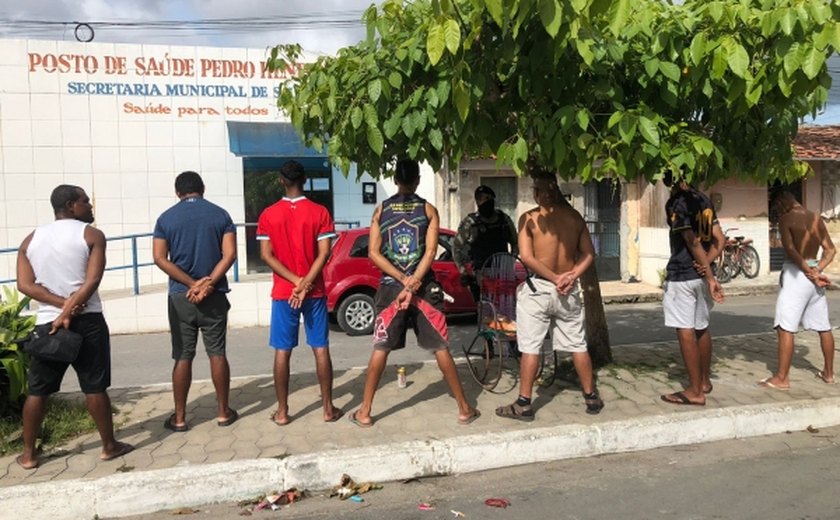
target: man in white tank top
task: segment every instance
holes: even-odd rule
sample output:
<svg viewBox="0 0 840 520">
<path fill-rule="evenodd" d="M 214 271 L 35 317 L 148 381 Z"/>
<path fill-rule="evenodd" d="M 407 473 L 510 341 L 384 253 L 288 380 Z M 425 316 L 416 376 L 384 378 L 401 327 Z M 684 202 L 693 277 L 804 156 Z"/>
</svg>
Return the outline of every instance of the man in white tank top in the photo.
<svg viewBox="0 0 840 520">
<path fill-rule="evenodd" d="M 77 359 L 71 363 L 53 362 L 32 356 L 29 371 L 29 392 L 23 408 L 23 429 L 24 451 L 16 460 L 23 469 L 35 469 L 39 463 L 36 450 L 36 437 L 44 418 L 48 395 L 59 391 L 65 370 L 72 365 L 77 374 L 81 390 L 85 394 L 87 408 L 97 427 L 103 446 L 100 459 L 107 462 L 134 450 L 131 445 L 116 441 L 113 428 L 110 400 L 107 391 L 110 381 L 110 345 L 108 328 L 103 316 L 101 302 L 97 290 L 104 272 L 106 240 L 103 232 L 88 225 L 93 222 L 92 204 L 84 190 L 76 186 L 60 185 L 53 190 L 50 200 L 55 213 L 55 221 L 39 227 L 24 240 L 19 249 L 17 263 L 17 289 L 38 302 L 37 325 L 53 323 L 51 333 L 65 327 L 83 336 L 83 343 Z"/>
</svg>

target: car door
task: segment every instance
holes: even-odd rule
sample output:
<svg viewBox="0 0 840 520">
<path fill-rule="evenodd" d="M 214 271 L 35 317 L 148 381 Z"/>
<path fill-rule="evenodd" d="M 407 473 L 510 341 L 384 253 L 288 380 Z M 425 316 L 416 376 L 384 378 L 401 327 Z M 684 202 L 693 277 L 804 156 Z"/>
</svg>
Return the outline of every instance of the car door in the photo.
<svg viewBox="0 0 840 520">
<path fill-rule="evenodd" d="M 454 299 L 454 302 L 445 302 L 445 309 L 447 313 L 458 313 L 475 312 L 476 305 L 468 288 L 464 287 L 460 284 L 460 276 L 456 265 L 453 260 L 452 247 L 454 239 L 454 233 L 450 231 L 441 229 L 438 241 L 438 250 L 432 268 L 444 291 Z"/>
</svg>

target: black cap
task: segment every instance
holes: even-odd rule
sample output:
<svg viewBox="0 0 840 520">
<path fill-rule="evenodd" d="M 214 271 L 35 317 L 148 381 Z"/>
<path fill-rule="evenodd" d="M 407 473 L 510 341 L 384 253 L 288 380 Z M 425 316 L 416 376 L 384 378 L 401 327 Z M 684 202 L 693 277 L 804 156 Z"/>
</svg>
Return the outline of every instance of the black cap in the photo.
<svg viewBox="0 0 840 520">
<path fill-rule="evenodd" d="M 489 187 L 485 185 L 480 185 L 475 189 L 474 197 L 477 199 L 480 195 L 485 194 L 490 195 L 494 200 L 496 196 L 494 191 Z"/>
</svg>

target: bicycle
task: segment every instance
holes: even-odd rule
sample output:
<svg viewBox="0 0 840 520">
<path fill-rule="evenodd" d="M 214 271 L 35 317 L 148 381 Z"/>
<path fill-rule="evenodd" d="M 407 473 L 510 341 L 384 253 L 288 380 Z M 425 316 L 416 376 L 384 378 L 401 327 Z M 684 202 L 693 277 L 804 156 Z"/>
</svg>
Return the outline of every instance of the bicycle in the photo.
<svg viewBox="0 0 840 520">
<path fill-rule="evenodd" d="M 718 259 L 717 278 L 720 283 L 726 283 L 740 274 L 743 273 L 746 278 L 752 279 L 758 276 L 760 269 L 760 260 L 757 250 L 751 245 L 753 240 L 740 236 L 730 237 L 729 232 L 738 230 L 738 228 L 727 228 L 724 233 L 725 237 L 725 245 Z"/>
<path fill-rule="evenodd" d="M 497 389 L 504 373 L 509 373 L 514 376 L 518 373 L 519 353 L 517 347 L 516 308 L 516 290 L 520 283 L 529 283 L 527 269 L 516 256 L 508 253 L 496 253 L 489 258 L 481 268 L 479 277 L 480 297 L 478 308 L 478 330 L 469 345 L 462 345 L 466 362 L 472 376 L 481 387 L 490 392 L 497 393 L 505 393 L 514 388 L 516 383 L 514 378 L 507 380 L 502 389 Z M 544 341 L 540 352 L 538 370 L 536 381 L 543 389 L 552 385 L 557 373 L 559 361 L 557 353 L 553 351 L 551 341 Z M 507 370 L 505 360 L 511 360 L 515 363 L 507 363 Z"/>
</svg>

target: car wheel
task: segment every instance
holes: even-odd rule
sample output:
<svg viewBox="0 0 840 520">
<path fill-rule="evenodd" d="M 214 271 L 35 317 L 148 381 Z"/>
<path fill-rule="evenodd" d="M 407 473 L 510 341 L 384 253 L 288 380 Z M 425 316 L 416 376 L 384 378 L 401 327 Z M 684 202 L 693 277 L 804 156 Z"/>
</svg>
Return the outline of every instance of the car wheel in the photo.
<svg viewBox="0 0 840 520">
<path fill-rule="evenodd" d="M 372 297 L 366 294 L 358 293 L 349 296 L 343 300 L 338 309 L 337 314 L 338 323 L 341 329 L 346 333 L 351 336 L 372 334 L 373 330 L 375 315 L 374 301 Z"/>
</svg>

